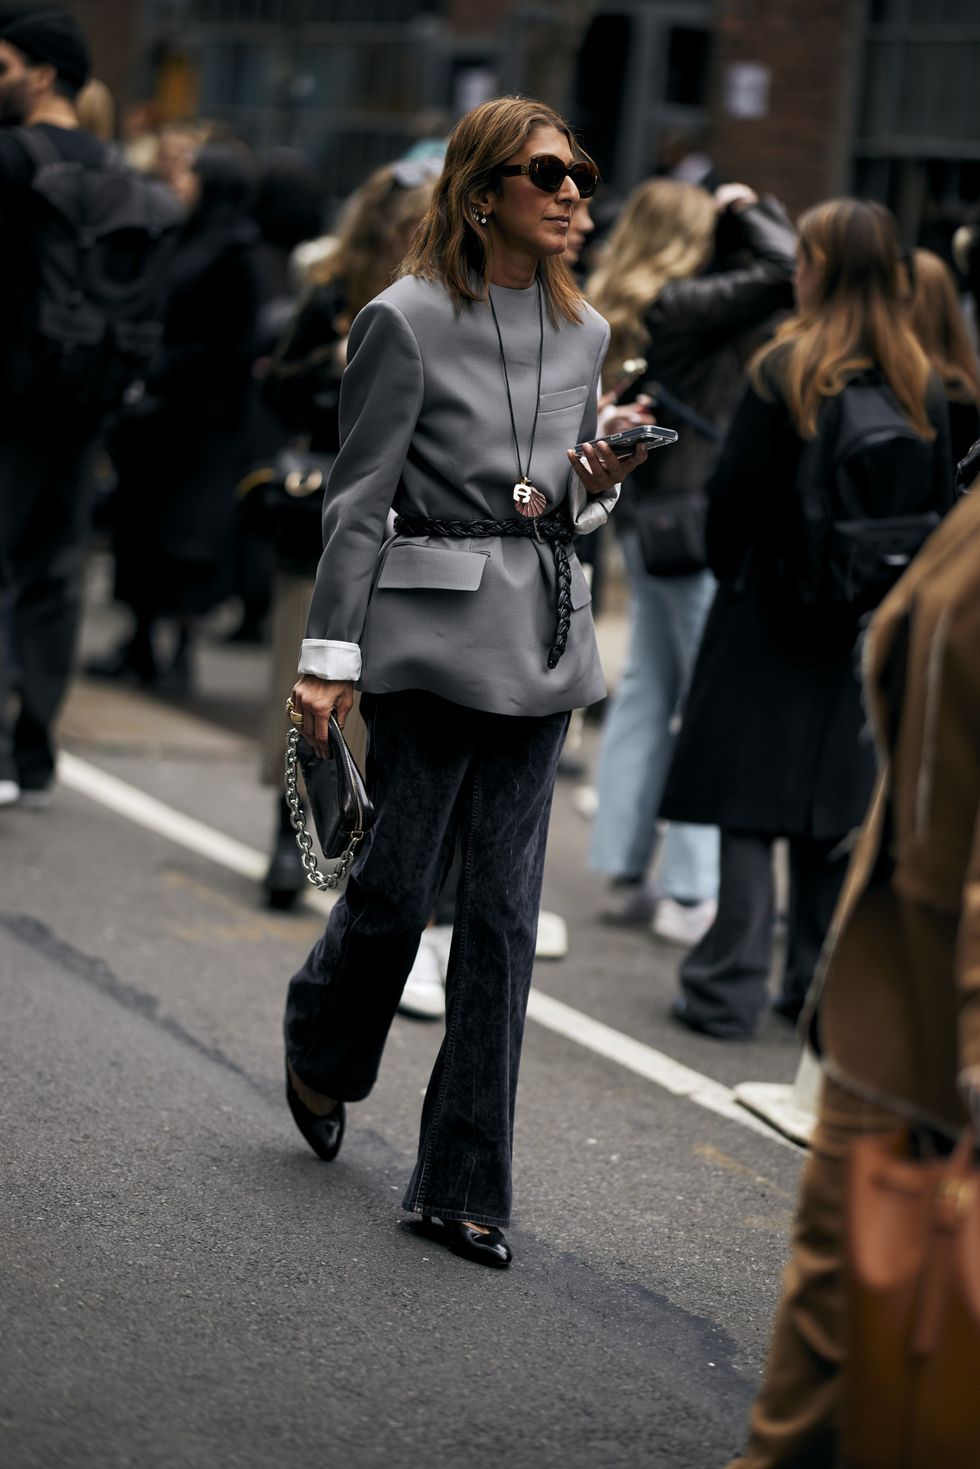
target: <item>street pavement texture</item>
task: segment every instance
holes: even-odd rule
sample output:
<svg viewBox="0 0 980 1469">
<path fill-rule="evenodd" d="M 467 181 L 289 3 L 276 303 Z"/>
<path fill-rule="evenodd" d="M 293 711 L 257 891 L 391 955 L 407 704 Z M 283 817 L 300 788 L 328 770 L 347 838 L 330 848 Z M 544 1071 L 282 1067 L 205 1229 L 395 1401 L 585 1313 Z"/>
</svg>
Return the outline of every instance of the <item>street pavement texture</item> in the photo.
<svg viewBox="0 0 980 1469">
<path fill-rule="evenodd" d="M 285 982 L 324 922 L 309 906 L 289 915 L 263 911 L 253 880 L 144 827 L 66 783 L 48 812 L 0 812 L 0 938 L 2 1181 L 0 1192 L 0 1464 L 5 1469 L 343 1469 L 418 1462 L 431 1468 L 714 1469 L 738 1451 L 762 1363 L 786 1249 L 802 1154 L 778 1140 L 678 1096 L 586 1045 L 528 1024 L 516 1133 L 514 1266 L 496 1273 L 458 1259 L 414 1232 L 398 1206 L 412 1162 L 423 1090 L 441 1026 L 397 1018 L 376 1092 L 350 1110 L 348 1135 L 337 1163 L 319 1164 L 293 1128 L 282 1098 L 281 1013 Z M 272 797 L 257 786 L 254 735 L 261 715 L 264 654 L 213 647 L 204 657 L 209 698 L 180 707 L 82 682 L 65 712 L 65 746 L 79 758 L 255 849 L 266 848 Z M 798 1051 L 789 1029 L 772 1019 L 755 1043 L 729 1047 L 679 1031 L 667 1018 L 678 952 L 644 934 L 610 931 L 594 922 L 602 892 L 584 864 L 587 830 L 564 783 L 556 800 L 544 901 L 569 921 L 570 956 L 536 966 L 535 989 L 729 1087 L 741 1080 L 790 1080 Z"/>
</svg>

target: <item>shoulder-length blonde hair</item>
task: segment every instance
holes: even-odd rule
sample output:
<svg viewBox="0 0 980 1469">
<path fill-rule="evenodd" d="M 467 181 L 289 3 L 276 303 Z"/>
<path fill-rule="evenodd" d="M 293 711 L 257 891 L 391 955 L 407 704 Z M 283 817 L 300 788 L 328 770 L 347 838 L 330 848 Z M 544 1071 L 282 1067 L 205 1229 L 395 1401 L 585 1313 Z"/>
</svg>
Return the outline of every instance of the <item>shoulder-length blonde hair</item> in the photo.
<svg viewBox="0 0 980 1469">
<path fill-rule="evenodd" d="M 337 322 L 338 330 L 346 333 L 359 310 L 393 281 L 412 235 L 417 228 L 431 199 L 434 185 L 432 177 L 404 188 L 399 182 L 397 165 L 386 165 L 376 170 L 347 200 L 339 220 L 336 243 L 326 258 L 310 271 L 311 285 L 322 285 L 337 280 L 343 284 L 344 308 Z"/>
<path fill-rule="evenodd" d="M 449 139 L 442 172 L 431 203 L 402 267 L 401 275 L 415 275 L 443 283 L 458 310 L 468 303 L 486 299 L 492 269 L 493 243 L 489 230 L 475 222 L 472 209 L 481 197 L 501 187 L 497 169 L 522 148 L 535 128 L 551 127 L 564 134 L 576 158 L 588 157 L 575 141 L 568 122 L 543 103 L 518 97 L 503 97 L 475 107 L 458 121 Z M 543 257 L 538 269 L 550 318 L 556 326 L 561 319 L 574 323 L 582 320 L 582 296 L 561 254 Z"/>
<path fill-rule="evenodd" d="M 825 202 L 807 211 L 799 221 L 799 252 L 817 271 L 817 284 L 813 300 L 785 321 L 753 361 L 752 379 L 758 389 L 770 396 L 774 384 L 785 401 L 797 431 L 805 439 L 816 438 L 818 414 L 824 401 L 840 393 L 851 375 L 877 367 L 887 380 L 911 426 L 927 440 L 936 437 L 925 407 L 931 365 L 909 322 L 908 279 L 895 217 L 881 204 L 845 198 Z"/>
<path fill-rule="evenodd" d="M 589 279 L 587 291 L 590 301 L 611 326 L 611 340 L 603 375 L 610 383 L 619 376 L 625 360 L 641 354 L 651 338 L 645 323 L 645 314 L 668 282 L 692 276 L 704 267 L 713 247 L 717 217 L 713 197 L 699 186 L 671 179 L 657 178 L 639 185 L 630 195 L 612 233 L 600 264 Z"/>
<path fill-rule="evenodd" d="M 913 285 L 911 307 L 912 326 L 930 362 L 942 381 L 948 397 L 959 402 L 972 402 L 980 406 L 980 369 L 960 306 L 952 273 L 942 259 L 930 251 L 918 249 L 913 252 Z"/>
</svg>

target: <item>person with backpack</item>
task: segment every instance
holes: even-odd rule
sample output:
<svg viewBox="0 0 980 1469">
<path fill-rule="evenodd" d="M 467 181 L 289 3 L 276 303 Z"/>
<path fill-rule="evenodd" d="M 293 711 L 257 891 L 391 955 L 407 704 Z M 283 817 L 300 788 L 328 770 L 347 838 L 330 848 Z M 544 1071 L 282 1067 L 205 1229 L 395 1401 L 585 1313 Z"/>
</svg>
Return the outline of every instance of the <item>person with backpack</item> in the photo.
<svg viewBox="0 0 980 1469">
<path fill-rule="evenodd" d="M 610 385 L 628 377 L 631 359 L 644 368 L 633 391 L 654 394 L 656 421 L 680 433 L 669 453 L 654 454 L 626 486 L 616 529 L 630 588 L 630 643 L 626 665 L 604 726 L 597 772 L 598 805 L 590 852 L 591 865 L 611 880 L 602 921 L 619 924 L 652 924 L 657 935 L 688 946 L 698 941 L 714 917 L 718 880 L 718 833 L 682 823 L 670 825 L 660 851 L 655 893 L 647 876 L 658 846 L 658 810 L 673 750 L 675 717 L 683 702 L 714 591 L 714 579 L 706 567 L 703 542 L 704 490 L 745 382 L 745 362 L 772 317 L 791 308 L 795 231 L 776 201 L 762 201 L 744 184 L 725 184 L 714 193 L 679 179 L 655 178 L 640 185 L 628 199 L 590 286 L 590 300 L 610 322 L 613 337 L 604 380 Z"/>
<path fill-rule="evenodd" d="M 106 415 L 144 368 L 158 336 L 153 306 L 165 244 L 179 217 L 179 208 L 162 187 L 143 180 L 112 159 L 105 145 L 79 127 L 74 100 L 91 72 L 86 36 L 68 14 L 51 11 L 17 17 L 0 31 L 0 270 L 7 286 L 0 350 L 0 618 L 0 804 L 47 805 L 56 770 L 52 727 L 69 681 L 80 614 L 83 554 L 91 498 L 88 465 Z M 16 702 L 20 706 L 13 722 L 7 711 Z"/>
<path fill-rule="evenodd" d="M 710 929 L 682 963 L 674 1017 L 693 1030 L 723 1039 L 752 1035 L 766 1007 L 773 934 L 772 842 L 789 840 L 790 893 L 786 960 L 775 1010 L 794 1022 L 802 1009 L 843 880 L 848 835 L 862 820 L 875 771 L 856 672 L 855 646 L 863 619 L 887 592 L 954 501 L 947 412 L 943 389 L 910 325 L 903 252 L 894 216 L 878 204 L 839 198 L 810 209 L 800 220 L 796 291 L 798 308 L 754 361 L 750 380 L 708 488 L 706 535 L 709 562 L 720 583 L 697 662 L 660 814 L 667 819 L 718 825 L 722 832 L 719 913 Z"/>
</svg>

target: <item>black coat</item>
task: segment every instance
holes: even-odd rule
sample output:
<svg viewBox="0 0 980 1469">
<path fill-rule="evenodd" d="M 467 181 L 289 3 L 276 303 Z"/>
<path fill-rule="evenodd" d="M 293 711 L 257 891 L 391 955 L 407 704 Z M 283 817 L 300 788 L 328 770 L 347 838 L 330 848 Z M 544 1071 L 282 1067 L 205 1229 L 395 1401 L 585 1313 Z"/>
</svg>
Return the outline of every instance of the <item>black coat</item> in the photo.
<svg viewBox="0 0 980 1469">
<path fill-rule="evenodd" d="M 121 415 L 112 435 L 111 451 L 119 475 L 115 512 L 116 596 L 139 613 L 197 614 L 207 611 L 228 593 L 236 485 L 248 467 L 250 451 L 249 409 L 258 295 L 254 255 L 250 241 L 231 239 L 196 271 L 181 272 L 173 283 L 165 309 L 163 351 L 146 384 L 146 397 Z"/>
<path fill-rule="evenodd" d="M 758 344 L 758 333 L 775 313 L 792 308 L 796 235 L 781 206 L 770 200 L 725 216 L 726 253 L 707 274 L 671 282 L 661 292 L 645 316 L 650 341 L 644 350 L 647 362 L 646 378 L 661 385 L 719 430 L 716 440 L 689 426 L 662 404 L 656 408 L 657 423 L 679 429 L 679 441 L 668 452 L 656 453 L 628 481 L 615 519 L 621 529 L 631 521 L 633 500 L 702 491 L 720 454 L 721 444 L 744 388 L 746 343 Z"/>
<path fill-rule="evenodd" d="M 708 490 L 707 556 L 720 584 L 701 645 L 661 809 L 662 817 L 759 834 L 829 840 L 844 836 L 863 820 L 874 777 L 874 753 L 865 725 L 855 653 L 831 631 L 824 646 L 776 592 L 774 576 L 785 497 L 794 494 L 798 463 L 803 445 L 778 394 L 767 400 L 750 387 L 742 400 Z M 929 403 L 929 417 L 935 427 L 933 505 L 943 514 L 952 502 L 952 476 L 945 399 L 937 381 Z"/>
</svg>

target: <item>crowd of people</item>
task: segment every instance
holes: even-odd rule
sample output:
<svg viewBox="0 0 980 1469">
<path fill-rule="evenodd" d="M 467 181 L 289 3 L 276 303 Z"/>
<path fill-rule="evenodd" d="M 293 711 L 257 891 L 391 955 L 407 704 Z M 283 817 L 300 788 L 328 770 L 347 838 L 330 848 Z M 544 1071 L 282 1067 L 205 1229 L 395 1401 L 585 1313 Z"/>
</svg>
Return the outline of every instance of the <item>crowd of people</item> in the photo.
<svg viewBox="0 0 980 1469">
<path fill-rule="evenodd" d="M 506 98 L 468 113 L 444 147 L 393 160 L 364 181 L 327 234 L 315 174 L 289 150 L 260 159 L 222 131 L 187 126 L 116 145 L 109 99 L 91 84 L 86 39 L 67 15 L 51 12 L 14 21 L 0 36 L 0 205 L 7 280 L 23 281 L 0 342 L 0 565 L 5 656 L 0 694 L 0 803 L 46 804 L 55 780 L 54 726 L 73 666 L 96 450 L 114 467 L 107 509 L 118 599 L 132 617 L 127 637 L 89 673 L 186 694 L 201 617 L 237 595 L 240 639 L 269 637 L 272 669 L 262 774 L 277 803 L 265 900 L 288 909 L 306 881 L 282 784 L 283 705 L 321 755 L 335 713 L 367 775 L 380 817 L 323 937 L 289 986 L 286 1094 L 299 1129 L 322 1159 L 337 1156 L 347 1103 L 368 1095 L 394 1010 L 447 1018 L 405 1206 L 457 1252 L 495 1266 L 509 1263 L 510 1143 L 524 1012 L 535 948 L 547 819 L 570 717 L 605 697 L 589 608 L 613 546 L 586 554 L 611 514 L 629 598 L 629 650 L 599 736 L 590 867 L 607 886 L 599 918 L 680 946 L 675 1021 L 721 1042 L 754 1035 L 768 1006 L 793 1024 L 815 1012 L 817 974 L 847 873 L 849 848 L 890 752 L 909 762 L 897 725 L 913 680 L 969 650 L 950 630 L 931 663 L 916 642 L 906 577 L 936 598 L 941 552 L 955 560 L 974 505 L 956 506 L 955 468 L 980 436 L 980 367 L 952 265 L 926 250 L 907 251 L 885 207 L 848 198 L 819 203 L 797 222 L 745 184 L 660 176 L 638 185 L 601 241 L 589 212 L 598 172 L 561 118 L 542 105 Z M 923 1076 L 911 1063 L 913 1039 L 884 1081 L 838 1025 L 821 1037 L 831 1075 L 808 1185 L 811 1211 L 838 1195 L 839 1135 L 911 1113 L 940 1138 L 955 1136 L 975 1095 L 972 1029 L 964 1065 L 947 999 Z M 819 1270 L 838 1245 L 809 1241 L 795 1266 L 745 1468 L 802 1463 L 832 1432 L 836 1337 L 828 1326 L 818 1368 L 801 1366 L 801 1319 L 833 1316 Z M 915 809 L 884 796 L 886 832 L 852 891 L 852 922 L 825 967 L 837 991 L 867 926 L 890 963 L 881 913 L 906 832 L 926 873 L 927 808 L 951 773 L 930 774 L 930 793 L 909 765 Z M 959 775 L 954 895 L 906 883 L 900 901 L 947 915 L 928 941 L 939 987 L 953 988 L 951 922 L 969 866 L 977 790 L 969 768 Z M 652 422 L 678 431 L 675 447 L 616 458 L 608 434 Z M 67 295 L 58 293 L 81 205 L 105 223 Z M 875 751 L 857 668 L 873 612 L 889 609 L 866 655 L 884 705 Z M 786 937 L 776 996 L 768 993 L 777 927 L 773 843 L 788 852 Z M 902 1031 L 922 980 L 922 957 L 888 991 Z M 958 242 L 961 259 L 976 276 L 976 236 Z M 367 972 L 375 995 L 369 1015 L 357 1001 Z M 938 703 L 922 739 L 945 728 Z"/>
</svg>

